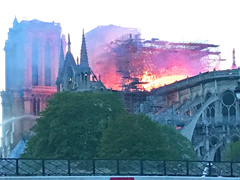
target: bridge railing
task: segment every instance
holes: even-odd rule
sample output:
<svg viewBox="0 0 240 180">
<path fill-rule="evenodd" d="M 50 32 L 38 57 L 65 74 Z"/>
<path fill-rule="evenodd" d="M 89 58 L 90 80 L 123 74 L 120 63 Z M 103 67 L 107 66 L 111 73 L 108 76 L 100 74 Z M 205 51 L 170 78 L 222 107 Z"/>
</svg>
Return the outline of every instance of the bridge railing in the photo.
<svg viewBox="0 0 240 180">
<path fill-rule="evenodd" d="M 103 159 L 87 160 L 65 160 L 43 159 L 0 159 L 0 175 L 3 176 L 89 176 L 106 176 L 117 175 L 122 176 L 126 175 L 143 176 L 217 176 L 236 177 L 240 177 L 240 162 L 221 162 L 199 161 L 173 161 L 151 160 L 107 160 Z"/>
</svg>

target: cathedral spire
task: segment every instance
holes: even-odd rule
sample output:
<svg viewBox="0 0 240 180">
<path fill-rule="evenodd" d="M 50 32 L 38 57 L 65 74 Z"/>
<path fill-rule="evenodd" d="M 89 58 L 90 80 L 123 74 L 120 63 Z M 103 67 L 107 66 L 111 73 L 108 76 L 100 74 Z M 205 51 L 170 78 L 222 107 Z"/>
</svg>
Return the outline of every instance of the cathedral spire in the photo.
<svg viewBox="0 0 240 180">
<path fill-rule="evenodd" d="M 70 38 L 70 34 L 68 32 L 68 51 L 71 52 L 71 45 Z"/>
<path fill-rule="evenodd" d="M 17 25 L 18 23 L 18 19 L 17 21 L 16 15 L 13 22 L 13 27 Z"/>
<path fill-rule="evenodd" d="M 231 69 L 237 69 L 235 58 L 235 47 L 233 50 L 233 61 Z"/>
<path fill-rule="evenodd" d="M 86 42 L 84 33 L 84 29 L 83 31 L 82 40 L 81 52 L 80 57 L 80 65 L 85 67 L 89 67 L 88 58 L 87 53 Z"/>
</svg>

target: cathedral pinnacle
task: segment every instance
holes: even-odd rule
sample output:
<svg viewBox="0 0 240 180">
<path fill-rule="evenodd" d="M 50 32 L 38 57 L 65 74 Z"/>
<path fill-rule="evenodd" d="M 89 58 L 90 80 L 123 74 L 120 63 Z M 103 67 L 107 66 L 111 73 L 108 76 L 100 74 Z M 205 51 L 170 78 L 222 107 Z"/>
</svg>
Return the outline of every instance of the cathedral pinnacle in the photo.
<svg viewBox="0 0 240 180">
<path fill-rule="evenodd" d="M 237 69 L 237 67 L 235 59 L 235 49 L 233 49 L 233 61 L 231 69 Z"/>
<path fill-rule="evenodd" d="M 82 40 L 82 44 L 80 58 L 80 65 L 85 67 L 89 67 L 88 58 L 87 53 L 86 42 L 84 33 L 84 29 L 83 31 Z"/>
<path fill-rule="evenodd" d="M 14 26 L 18 24 L 18 21 L 15 15 L 15 18 L 13 22 L 13 26 Z"/>
<path fill-rule="evenodd" d="M 71 52 L 71 45 L 70 38 L 70 34 L 68 34 L 68 51 Z"/>
</svg>

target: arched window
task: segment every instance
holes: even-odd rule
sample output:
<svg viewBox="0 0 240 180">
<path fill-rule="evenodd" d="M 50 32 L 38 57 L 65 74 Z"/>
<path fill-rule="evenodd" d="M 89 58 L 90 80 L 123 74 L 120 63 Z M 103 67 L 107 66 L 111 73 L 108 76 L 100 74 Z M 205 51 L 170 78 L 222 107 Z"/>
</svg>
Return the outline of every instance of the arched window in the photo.
<svg viewBox="0 0 240 180">
<path fill-rule="evenodd" d="M 45 86 L 51 86 L 51 52 L 49 43 L 46 43 L 45 46 L 44 53 L 45 51 L 44 55 L 45 59 L 45 65 L 44 70 L 45 68 Z"/>
<path fill-rule="evenodd" d="M 230 110 L 230 116 L 236 116 L 236 110 L 234 106 L 231 106 L 229 112 Z"/>
<path fill-rule="evenodd" d="M 39 115 L 40 109 L 40 99 L 35 97 L 33 97 L 32 102 L 32 106 L 33 110 L 32 108 L 33 114 L 34 115 L 36 116 Z"/>
<path fill-rule="evenodd" d="M 39 43 L 38 39 L 35 39 L 32 44 L 32 84 L 33 86 L 37 86 L 38 84 L 38 69 L 39 53 Z"/>
<path fill-rule="evenodd" d="M 228 108 L 224 106 L 222 109 L 222 113 L 223 117 L 228 117 Z"/>
<path fill-rule="evenodd" d="M 89 74 L 85 73 L 84 78 L 85 85 L 87 85 L 88 81 L 88 75 Z"/>
<path fill-rule="evenodd" d="M 82 81 L 83 83 L 84 81 L 84 73 L 81 73 Z"/>
<path fill-rule="evenodd" d="M 222 96 L 222 111 L 223 119 L 228 120 L 230 122 L 235 122 L 236 120 L 236 111 L 235 107 L 236 103 L 235 104 L 236 100 L 236 99 L 233 93 L 234 92 L 228 91 L 226 91 Z"/>
<path fill-rule="evenodd" d="M 215 116 L 215 103 L 211 103 L 207 108 L 206 115 L 208 118 L 212 118 L 212 120 Z M 213 95 L 209 92 L 208 92 L 205 97 L 205 101 L 206 101 Z"/>
<path fill-rule="evenodd" d="M 69 89 L 73 89 L 73 77 L 74 77 L 72 68 L 70 66 L 67 68 L 66 75 L 65 84 L 68 90 Z"/>
</svg>

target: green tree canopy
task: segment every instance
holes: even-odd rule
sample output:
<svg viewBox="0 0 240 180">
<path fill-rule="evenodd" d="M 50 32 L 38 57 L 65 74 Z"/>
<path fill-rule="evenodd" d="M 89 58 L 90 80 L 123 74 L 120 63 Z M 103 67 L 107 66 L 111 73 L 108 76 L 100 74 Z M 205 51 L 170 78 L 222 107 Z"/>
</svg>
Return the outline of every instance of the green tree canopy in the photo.
<svg viewBox="0 0 240 180">
<path fill-rule="evenodd" d="M 240 162 L 240 141 L 235 141 L 237 142 L 232 142 L 227 146 L 225 151 L 224 154 L 224 160 L 229 161 L 231 161 Z"/>
<path fill-rule="evenodd" d="M 28 140 L 27 147 L 21 157 L 30 158 L 77 158 L 81 159 L 88 158 L 96 158 L 97 152 L 97 148 L 99 145 L 102 133 L 108 126 L 108 122 L 115 119 L 120 114 L 124 113 L 123 104 L 121 98 L 118 97 L 118 94 L 109 92 L 92 92 L 70 93 L 65 92 L 61 93 L 56 93 L 50 100 L 46 109 L 42 111 L 33 129 L 34 135 Z"/>
<path fill-rule="evenodd" d="M 116 120 L 109 123 L 108 129 L 104 131 L 103 136 L 101 141 L 100 152 L 100 158 L 125 159 L 164 159 L 168 160 L 173 159 L 177 160 L 184 159 L 196 159 L 196 154 L 190 142 L 175 129 L 172 127 L 165 125 L 161 125 L 158 123 L 153 121 L 145 115 L 124 114 L 123 116 L 118 116 Z"/>
<path fill-rule="evenodd" d="M 124 109 L 122 100 L 117 93 L 105 92 L 88 92 L 70 93 L 65 92 L 55 94 L 50 100 L 46 109 L 40 115 L 33 129 L 34 135 L 28 140 L 27 147 L 21 157 L 26 158 L 35 158 L 90 159 L 96 158 L 117 159 L 194 159 L 196 155 L 189 141 L 184 137 L 175 129 L 169 126 L 163 125 L 153 121 L 145 115 L 141 114 L 139 115 L 127 113 Z"/>
</svg>

